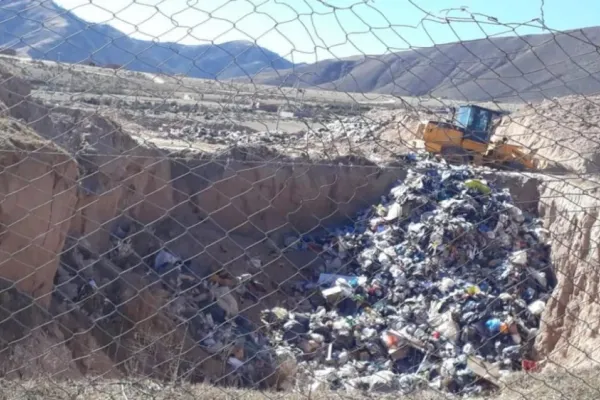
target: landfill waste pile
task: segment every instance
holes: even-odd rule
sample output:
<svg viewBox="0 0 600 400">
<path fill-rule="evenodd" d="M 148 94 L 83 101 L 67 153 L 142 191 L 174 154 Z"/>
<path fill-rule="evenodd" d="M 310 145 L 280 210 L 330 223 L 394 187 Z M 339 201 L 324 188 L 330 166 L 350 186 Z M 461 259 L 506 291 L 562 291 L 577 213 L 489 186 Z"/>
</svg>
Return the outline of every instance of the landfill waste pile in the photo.
<svg viewBox="0 0 600 400">
<path fill-rule="evenodd" d="M 349 140 L 355 143 L 360 143 L 374 139 L 374 134 L 389 122 L 389 120 L 382 121 L 369 119 L 362 117 L 346 117 L 334 120 L 326 125 L 325 127 L 307 132 L 304 140 L 314 140 L 330 142 L 334 142 L 343 139 Z"/>
<path fill-rule="evenodd" d="M 169 138 L 183 138 L 187 140 L 201 140 L 208 143 L 226 145 L 247 145 L 251 144 L 270 145 L 302 145 L 307 141 L 328 142 L 335 142 L 341 139 L 349 140 L 355 143 L 362 143 L 373 139 L 375 134 L 390 121 L 389 119 L 379 120 L 368 119 L 361 117 L 345 117 L 341 119 L 336 119 L 323 125 L 315 125 L 309 130 L 305 132 L 290 133 L 280 130 L 259 131 L 255 132 L 250 130 L 231 130 L 211 128 L 201 124 L 181 127 L 169 127 L 165 124 L 157 129 Z"/>
<path fill-rule="evenodd" d="M 320 262 L 302 270 L 303 281 L 287 281 L 278 285 L 295 309 L 279 307 L 262 311 L 262 324 L 243 313 L 242 299 L 254 305 L 273 292 L 253 277 L 266 267 L 259 257 L 249 258 L 247 272 L 236 277 L 224 270 L 217 272 L 190 260 L 185 260 L 167 248 L 153 229 L 130 224 L 116 225 L 111 238 L 114 247 L 105 259 L 86 250 L 90 246 L 73 245 L 65 252 L 55 281 L 66 303 L 80 304 L 81 311 L 99 324 L 108 324 L 117 304 L 123 303 L 121 286 L 109 283 L 124 270 L 144 276 L 146 287 L 157 283 L 169 294 L 166 313 L 177 326 L 185 327 L 187 336 L 224 366 L 216 383 L 257 388 L 289 388 L 293 377 L 302 388 L 342 390 L 369 389 L 407 392 L 423 387 L 463 394 L 480 393 L 500 385 L 499 378 L 512 371 L 537 369 L 533 346 L 545 304 L 555 284 L 546 233 L 537 219 L 515 206 L 509 193 L 482 179 L 474 166 L 451 166 L 442 161 L 412 154 L 405 157 L 409 168 L 406 178 L 383 197 L 381 203 L 359 214 L 351 226 L 341 227 L 323 236 L 287 236 L 280 245 L 288 250 L 310 251 L 319 255 Z M 149 242 L 146 251 L 135 250 L 132 240 L 146 229 Z"/>
<path fill-rule="evenodd" d="M 237 144 L 241 145 L 254 144 L 260 144 L 283 143 L 294 142 L 298 140 L 298 136 L 285 133 L 281 131 L 262 131 L 258 132 L 234 130 L 213 129 L 197 125 L 195 126 L 185 126 L 181 128 L 170 128 L 167 134 L 168 138 L 185 138 L 189 140 L 197 140 L 199 139 L 212 144 L 223 144 L 230 145 Z"/>
<path fill-rule="evenodd" d="M 352 226 L 337 229 L 325 237 L 290 237 L 285 240 L 288 248 L 312 250 L 320 254 L 323 264 L 312 272 L 312 281 L 294 281 L 294 292 L 302 306 L 295 310 L 280 308 L 263 311 L 262 316 L 273 346 L 293 352 L 298 362 L 298 383 L 311 389 L 409 391 L 422 388 L 472 395 L 499 387 L 501 376 L 517 370 L 535 371 L 538 367 L 533 352 L 533 343 L 539 328 L 541 315 L 555 283 L 550 261 L 548 234 L 534 216 L 522 211 L 514 204 L 507 189 L 500 189 L 480 177 L 475 167 L 450 165 L 429 157 L 411 154 L 405 158 L 410 167 L 407 177 L 382 198 L 381 204 L 361 212 Z"/>
</svg>

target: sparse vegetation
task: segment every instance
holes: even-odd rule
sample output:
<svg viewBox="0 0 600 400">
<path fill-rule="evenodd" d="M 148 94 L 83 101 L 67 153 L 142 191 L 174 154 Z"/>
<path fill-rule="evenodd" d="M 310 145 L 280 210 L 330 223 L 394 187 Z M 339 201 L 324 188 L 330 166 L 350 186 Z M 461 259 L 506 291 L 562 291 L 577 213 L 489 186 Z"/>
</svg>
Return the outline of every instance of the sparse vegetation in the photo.
<svg viewBox="0 0 600 400">
<path fill-rule="evenodd" d="M 49 379 L 24 382 L 6 381 L 0 385 L 0 399 L 22 399 L 35 400 L 39 399 L 92 400 L 116 399 L 121 400 L 165 400 L 169 399 L 186 400 L 210 399 L 215 400 L 348 400 L 395 400 L 399 398 L 409 400 L 448 400 L 454 397 L 431 390 L 404 395 L 368 393 L 311 392 L 299 391 L 294 393 L 268 392 L 253 390 L 245 390 L 207 385 L 163 385 L 147 380 L 111 380 L 90 378 L 82 381 L 61 382 Z M 515 375 L 510 381 L 506 382 L 507 388 L 504 392 L 476 398 L 483 400 L 597 400 L 600 395 L 600 383 L 597 378 L 600 370 L 596 369 L 580 370 L 575 375 L 562 372 L 546 373 L 528 376 L 524 375 Z"/>
</svg>

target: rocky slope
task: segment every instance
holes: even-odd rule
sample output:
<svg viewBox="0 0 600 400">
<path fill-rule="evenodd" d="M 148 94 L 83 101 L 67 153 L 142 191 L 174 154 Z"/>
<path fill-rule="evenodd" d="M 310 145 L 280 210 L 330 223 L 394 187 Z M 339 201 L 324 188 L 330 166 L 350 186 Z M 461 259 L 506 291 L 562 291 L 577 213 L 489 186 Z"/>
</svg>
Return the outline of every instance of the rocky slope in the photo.
<svg viewBox="0 0 600 400">
<path fill-rule="evenodd" d="M 69 155 L 53 143 L 41 138 L 23 124 L 2 119 L 0 143 L 2 150 L 0 161 L 2 171 L 0 175 L 2 202 L 0 216 L 2 231 L 0 250 L 5 255 L 0 272 L 0 276 L 16 283 L 18 288 L 27 292 L 44 304 L 49 304 L 50 300 L 49 293 L 53 290 L 52 280 L 56 271 L 59 255 L 62 250 L 72 214 L 74 213 L 77 196 L 75 184 L 77 177 L 77 164 Z"/>
<path fill-rule="evenodd" d="M 558 285 L 549 301 L 543 319 L 545 325 L 538 340 L 538 348 L 541 357 L 549 356 L 548 367 L 562 371 L 595 366 L 599 351 L 598 338 L 600 303 L 598 302 L 599 286 L 600 244 L 599 240 L 598 207 L 600 203 L 600 181 L 595 177 L 591 179 L 553 180 L 542 183 L 540 190 L 540 212 L 545 219 L 547 228 L 552 232 L 552 249 L 554 265 L 558 280 Z"/>
</svg>

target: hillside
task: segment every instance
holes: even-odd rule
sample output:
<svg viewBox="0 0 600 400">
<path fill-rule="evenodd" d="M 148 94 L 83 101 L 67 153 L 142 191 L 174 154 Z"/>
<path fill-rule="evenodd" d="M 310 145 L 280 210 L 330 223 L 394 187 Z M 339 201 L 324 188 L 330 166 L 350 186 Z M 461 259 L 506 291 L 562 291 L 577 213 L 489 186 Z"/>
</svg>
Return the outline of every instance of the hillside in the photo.
<svg viewBox="0 0 600 400">
<path fill-rule="evenodd" d="M 253 75 L 266 68 L 290 68 L 292 64 L 278 55 L 251 42 L 237 41 L 216 45 L 183 45 L 175 43 L 156 43 L 131 38 L 118 30 L 108 25 L 87 23 L 71 12 L 60 7 L 50 0 L 14 0 L 0 2 L 0 45 L 16 50 L 18 54 L 43 59 L 73 63 L 89 61 L 102 65 L 111 64 L 121 65 L 128 69 L 145 72 L 159 72 L 173 74 L 184 74 L 192 77 L 225 79 L 240 76 Z"/>
<path fill-rule="evenodd" d="M 600 56 L 596 49 L 600 42 L 600 26 L 571 32 L 515 37 L 491 38 L 418 49 L 375 57 L 369 56 L 335 60 L 326 60 L 315 64 L 299 66 L 286 72 L 271 73 L 267 72 L 253 78 L 256 83 L 293 86 L 299 78 L 301 87 L 315 87 L 356 92 L 374 92 L 404 96 L 434 96 L 460 100 L 483 101 L 494 99 L 507 102 L 533 101 L 558 96 L 597 93 L 600 89 Z"/>
<path fill-rule="evenodd" d="M 180 74 L 199 78 L 222 79 L 238 78 L 262 84 L 292 86 L 308 87 L 353 92 L 373 92 L 403 96 L 433 96 L 459 100 L 478 101 L 496 100 L 506 102 L 534 101 L 559 96 L 597 93 L 600 89 L 600 57 L 596 46 L 600 45 L 600 26 L 555 34 L 492 38 L 441 45 L 385 55 L 326 60 L 313 64 L 294 64 L 278 55 L 251 42 L 237 41 L 222 44 L 188 45 L 173 43 L 158 43 L 135 39 L 108 25 L 88 23 L 49 0 L 0 1 L 0 46 L 16 50 L 18 54 L 34 58 L 75 63 L 90 61 L 101 65 L 116 64 L 135 71 Z"/>
</svg>

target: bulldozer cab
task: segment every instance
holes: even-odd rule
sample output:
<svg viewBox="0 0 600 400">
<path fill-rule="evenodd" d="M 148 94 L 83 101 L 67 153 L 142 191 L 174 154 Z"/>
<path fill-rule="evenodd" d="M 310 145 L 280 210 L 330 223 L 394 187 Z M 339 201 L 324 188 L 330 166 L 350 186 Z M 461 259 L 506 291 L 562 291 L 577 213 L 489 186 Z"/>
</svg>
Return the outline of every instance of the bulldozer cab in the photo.
<svg viewBox="0 0 600 400">
<path fill-rule="evenodd" d="M 534 156 L 535 152 L 527 154 L 520 146 L 508 143 L 507 137 L 496 143 L 490 143 L 493 134 L 501 117 L 508 113 L 494 110 L 474 105 L 462 105 L 457 109 L 453 108 L 452 122 L 428 121 L 419 125 L 418 132 L 423 138 L 425 148 L 429 153 L 438 154 L 443 158 L 453 163 L 471 163 L 515 170 L 527 169 L 531 170 L 537 168 L 537 161 Z"/>
<path fill-rule="evenodd" d="M 465 105 L 460 106 L 454 117 L 454 124 L 462 130 L 464 134 L 464 139 L 475 141 L 481 143 L 488 143 L 493 133 L 493 120 L 503 115 L 501 112 L 474 105 Z"/>
</svg>

